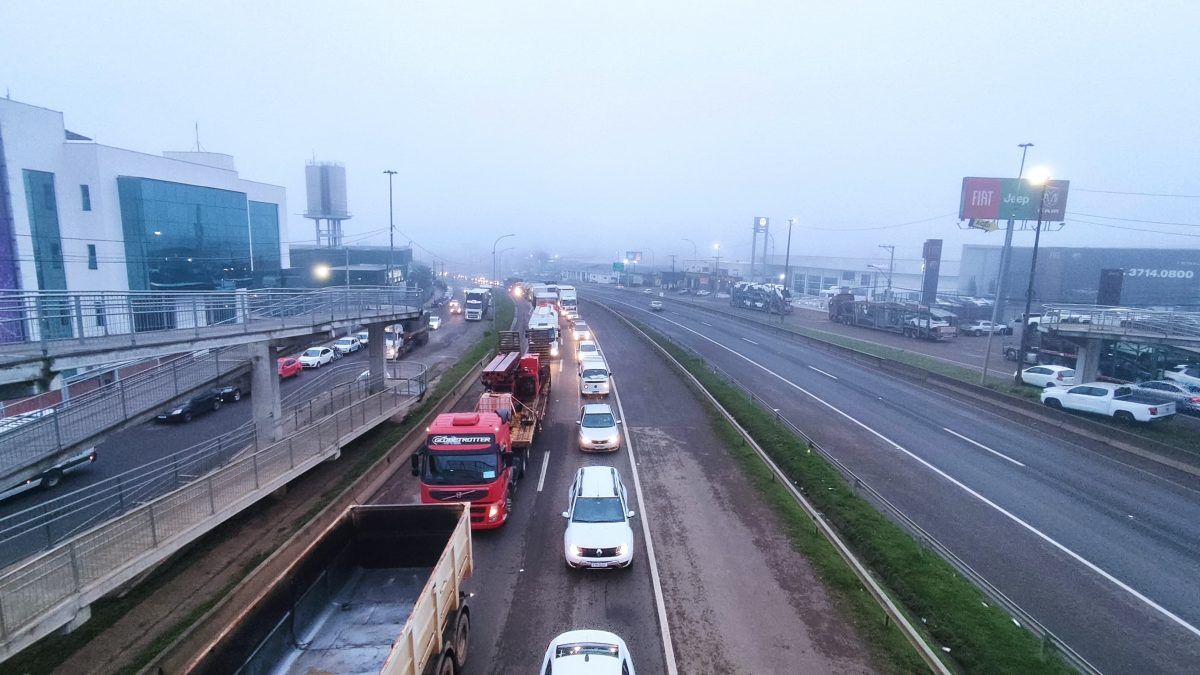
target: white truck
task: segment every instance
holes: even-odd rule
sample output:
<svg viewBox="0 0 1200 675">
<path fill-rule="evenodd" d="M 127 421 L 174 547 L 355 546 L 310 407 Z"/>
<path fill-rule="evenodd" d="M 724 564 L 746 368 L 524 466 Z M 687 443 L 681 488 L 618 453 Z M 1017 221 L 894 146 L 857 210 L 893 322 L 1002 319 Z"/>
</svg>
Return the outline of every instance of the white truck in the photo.
<svg viewBox="0 0 1200 675">
<path fill-rule="evenodd" d="M 257 673 L 366 673 L 443 674 L 461 672 L 467 658 L 471 616 L 462 584 L 471 574 L 473 566 L 469 508 L 467 503 L 428 505 L 367 505 L 350 507 L 285 569 L 267 583 L 254 602 L 214 636 L 183 671 L 198 674 Z"/>
<path fill-rule="evenodd" d="M 1045 389 L 1040 396 L 1042 403 L 1054 409 L 1064 409 L 1106 416 L 1127 423 L 1140 422 L 1147 423 L 1167 418 L 1176 413 L 1175 403 L 1164 399 L 1137 393 L 1129 386 L 1098 382 L 1090 382 L 1067 388 L 1058 387 Z"/>
</svg>

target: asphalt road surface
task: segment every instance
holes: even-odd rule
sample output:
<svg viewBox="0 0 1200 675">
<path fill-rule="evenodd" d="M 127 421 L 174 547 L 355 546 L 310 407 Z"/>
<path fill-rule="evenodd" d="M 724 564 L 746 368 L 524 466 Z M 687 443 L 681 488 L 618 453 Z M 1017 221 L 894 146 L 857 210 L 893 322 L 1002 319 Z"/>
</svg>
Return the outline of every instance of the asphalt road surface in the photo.
<svg viewBox="0 0 1200 675">
<path fill-rule="evenodd" d="M 874 670 L 856 636 L 773 521 L 774 516 L 735 469 L 710 431 L 710 418 L 666 364 L 610 316 L 587 315 L 615 373 L 616 394 L 607 398 L 624 421 L 625 441 L 619 453 L 586 455 L 578 450 L 575 439 L 580 401 L 573 350 L 568 347 L 561 366 L 555 365 L 551 401 L 542 432 L 535 441 L 527 475 L 517 490 L 515 513 L 502 529 L 474 532 L 475 573 L 471 581 L 474 635 L 467 673 L 536 673 L 546 644 L 558 633 L 582 627 L 614 631 L 627 642 L 639 672 L 667 673 L 668 650 L 682 672 L 868 672 Z M 563 562 L 562 537 L 568 488 L 578 467 L 595 465 L 616 466 L 635 501 L 635 560 L 630 569 L 606 571 L 570 570 Z M 401 471 L 372 501 L 412 503 L 419 498 L 417 480 Z M 655 551 L 657 580 L 652 575 L 646 538 L 647 529 Z M 472 391 L 455 409 L 471 410 L 479 391 Z M 710 479 L 711 462 L 720 467 L 721 481 Z M 636 459 L 639 475 L 635 483 L 630 455 Z"/>
<path fill-rule="evenodd" d="M 220 410 L 197 417 L 190 423 L 162 425 L 151 422 L 140 424 L 109 436 L 105 442 L 97 446 L 98 461 L 68 473 L 60 485 L 49 489 L 35 489 L 0 502 L 0 522 L 9 532 L 22 530 L 21 522 L 39 518 L 48 500 L 64 501 L 87 500 L 90 485 L 122 474 L 150 462 L 215 438 L 250 421 L 252 412 L 250 400 L 224 404 Z M 280 381 L 280 393 L 285 411 L 341 384 L 354 381 L 367 367 L 367 350 L 363 349 L 318 369 L 305 370 L 301 375 Z M 443 324 L 439 330 L 430 332 L 430 342 L 405 355 L 403 359 L 424 363 L 432 371 L 459 357 L 491 325 L 486 322 L 466 322 L 460 315 L 454 316 L 443 311 Z M 0 566 L 21 558 L 45 544 L 45 535 L 34 530 L 3 543 L 4 552 L 0 559 Z M 55 520 L 52 526 L 56 535 L 94 524 L 85 510 Z"/>
<path fill-rule="evenodd" d="M 1200 483 L 1195 477 L 1117 453 L 1064 432 L 1005 417 L 995 411 L 969 407 L 949 397 L 756 328 L 673 305 L 660 313 L 648 311 L 648 300 L 619 291 L 591 289 L 580 295 L 589 316 L 598 312 L 588 300 L 597 299 L 689 347 L 757 393 L 1017 603 L 1106 673 L 1195 672 L 1200 656 Z"/>
</svg>

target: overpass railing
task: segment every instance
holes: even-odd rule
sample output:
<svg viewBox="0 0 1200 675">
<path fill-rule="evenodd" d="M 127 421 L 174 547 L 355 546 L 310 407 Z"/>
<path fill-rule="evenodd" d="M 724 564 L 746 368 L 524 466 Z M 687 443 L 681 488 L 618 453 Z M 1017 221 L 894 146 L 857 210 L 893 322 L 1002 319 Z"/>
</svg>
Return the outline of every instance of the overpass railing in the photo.
<svg viewBox="0 0 1200 675">
<path fill-rule="evenodd" d="M 1184 342 L 1200 342 L 1200 312 L 1088 305 L 1056 305 L 1044 305 L 1040 328 L 1064 331 L 1146 337 Z"/>
<path fill-rule="evenodd" d="M 390 287 L 370 287 L 359 286 L 313 289 L 272 289 L 220 291 L 101 291 L 89 292 L 0 290 L 0 356 L 19 345 L 35 345 L 60 341 L 119 337 L 121 342 L 136 346 L 140 335 L 181 330 L 198 337 L 218 327 L 238 327 L 245 332 L 298 325 L 314 325 L 328 321 L 383 314 L 390 309 L 400 312 L 420 306 L 421 291 Z"/>
<path fill-rule="evenodd" d="M 409 386 L 389 386 L 377 393 L 368 395 L 322 416 L 303 418 L 306 424 L 272 445 L 240 453 L 215 470 L 195 478 L 182 487 L 142 503 L 120 515 L 0 573 L 0 661 L 74 617 L 76 613 L 261 498 L 317 464 L 336 455 L 342 446 L 418 399 Z M 352 395 L 331 395 L 329 405 L 350 400 Z M 418 377 L 425 378 L 423 367 Z"/>
</svg>

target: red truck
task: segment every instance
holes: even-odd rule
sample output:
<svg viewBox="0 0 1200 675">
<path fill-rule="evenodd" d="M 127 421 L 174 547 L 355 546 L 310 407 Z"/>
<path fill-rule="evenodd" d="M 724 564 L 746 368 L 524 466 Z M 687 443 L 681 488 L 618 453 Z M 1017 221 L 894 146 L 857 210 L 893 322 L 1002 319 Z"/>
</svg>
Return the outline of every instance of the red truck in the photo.
<svg viewBox="0 0 1200 675">
<path fill-rule="evenodd" d="M 487 390 L 481 396 L 473 412 L 445 413 L 438 415 L 428 429 L 426 441 L 412 459 L 412 475 L 420 477 L 422 503 L 470 502 L 471 529 L 491 529 L 501 527 L 511 514 L 516 483 L 524 476 L 530 447 L 544 417 L 550 386 L 550 368 L 535 354 L 522 355 L 515 351 L 498 354 L 483 370 L 481 379 Z"/>
</svg>

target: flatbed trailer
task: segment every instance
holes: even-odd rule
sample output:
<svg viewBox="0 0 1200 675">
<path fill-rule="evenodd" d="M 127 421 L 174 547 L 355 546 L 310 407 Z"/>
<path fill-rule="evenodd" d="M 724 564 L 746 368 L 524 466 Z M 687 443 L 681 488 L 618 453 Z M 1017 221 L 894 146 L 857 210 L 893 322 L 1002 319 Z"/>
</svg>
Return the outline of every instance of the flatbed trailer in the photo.
<svg viewBox="0 0 1200 675">
<path fill-rule="evenodd" d="M 476 412 L 496 412 L 508 417 L 513 450 L 523 452 L 531 446 L 536 435 L 540 431 L 548 404 L 551 385 L 550 365 L 539 357 L 532 354 L 520 355 L 517 351 L 497 355 L 482 371 L 481 380 L 487 390 L 480 398 L 476 407 Z"/>
<path fill-rule="evenodd" d="M 468 508 L 466 503 L 430 505 L 370 505 L 350 507 L 328 528 L 316 537 L 292 564 L 271 581 L 251 604 L 187 665 L 185 672 L 209 675 L 275 673 L 392 673 L 404 675 L 453 674 L 465 666 L 471 617 L 461 585 L 474 569 Z"/>
<path fill-rule="evenodd" d="M 929 309 L 914 305 L 895 302 L 873 302 L 855 299 L 851 294 L 839 294 L 830 299 L 829 306 L 829 319 L 840 323 L 899 334 L 916 339 L 925 339 L 937 341 L 945 341 L 953 339 L 957 336 L 957 329 L 948 323 L 933 316 Z"/>
</svg>

